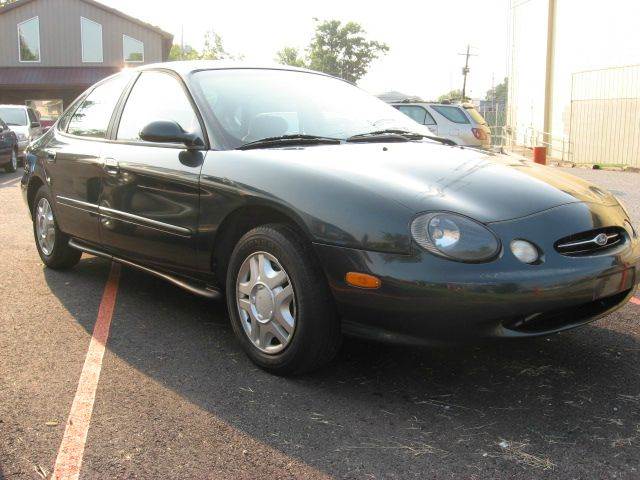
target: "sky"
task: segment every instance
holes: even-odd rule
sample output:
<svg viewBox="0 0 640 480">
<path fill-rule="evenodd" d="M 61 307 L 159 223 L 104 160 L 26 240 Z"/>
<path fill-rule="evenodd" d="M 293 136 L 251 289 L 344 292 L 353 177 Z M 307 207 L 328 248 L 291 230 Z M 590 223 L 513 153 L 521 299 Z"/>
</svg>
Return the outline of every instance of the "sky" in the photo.
<svg viewBox="0 0 640 480">
<path fill-rule="evenodd" d="M 426 0 L 383 2 L 356 0 L 277 0 L 265 1 L 247 0 L 225 1 L 190 0 L 172 1 L 142 0 L 100 0 L 106 4 L 175 34 L 174 42 L 179 44 L 183 30 L 185 43 L 200 49 L 206 31 L 213 30 L 221 35 L 226 50 L 233 54 L 243 54 L 246 61 L 264 63 L 273 62 L 277 51 L 288 45 L 304 50 L 313 36 L 315 18 L 322 20 L 336 19 L 361 23 L 369 38 L 388 43 L 390 52 L 372 64 L 368 73 L 358 84 L 373 94 L 394 90 L 431 100 L 455 88 L 461 88 L 464 57 L 458 54 L 465 51 L 467 44 L 471 44 L 470 72 L 467 91 L 472 98 L 483 98 L 487 90 L 507 76 L 508 0 Z"/>
</svg>

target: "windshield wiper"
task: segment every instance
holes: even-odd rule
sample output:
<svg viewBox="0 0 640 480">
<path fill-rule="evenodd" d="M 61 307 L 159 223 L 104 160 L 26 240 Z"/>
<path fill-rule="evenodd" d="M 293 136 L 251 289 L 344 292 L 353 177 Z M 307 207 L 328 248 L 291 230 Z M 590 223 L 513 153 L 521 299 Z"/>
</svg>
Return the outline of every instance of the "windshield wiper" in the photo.
<svg viewBox="0 0 640 480">
<path fill-rule="evenodd" d="M 335 138 L 312 135 L 300 134 L 293 134 L 289 135 L 285 135 L 265 138 L 250 142 L 237 147 L 238 150 L 275 147 L 290 145 L 326 144 L 340 144 L 342 140 Z"/>
<path fill-rule="evenodd" d="M 399 129 L 383 129 L 385 130 L 380 130 L 353 135 L 347 139 L 347 142 L 358 142 L 381 141 L 404 141 L 417 140 L 425 138 L 432 140 L 437 141 L 446 145 L 455 145 L 455 143 L 449 140 L 436 136 L 427 135 L 415 132 Z"/>
</svg>

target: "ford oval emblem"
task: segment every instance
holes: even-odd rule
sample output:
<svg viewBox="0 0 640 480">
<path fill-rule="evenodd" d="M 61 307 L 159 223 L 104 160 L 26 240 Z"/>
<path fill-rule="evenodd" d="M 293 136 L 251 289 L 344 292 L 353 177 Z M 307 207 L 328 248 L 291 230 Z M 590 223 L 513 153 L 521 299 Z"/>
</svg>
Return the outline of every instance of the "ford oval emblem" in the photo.
<svg viewBox="0 0 640 480">
<path fill-rule="evenodd" d="M 605 233 L 601 233 L 595 237 L 594 241 L 597 245 L 602 246 L 606 245 L 608 241 L 608 238 L 606 234 Z"/>
</svg>

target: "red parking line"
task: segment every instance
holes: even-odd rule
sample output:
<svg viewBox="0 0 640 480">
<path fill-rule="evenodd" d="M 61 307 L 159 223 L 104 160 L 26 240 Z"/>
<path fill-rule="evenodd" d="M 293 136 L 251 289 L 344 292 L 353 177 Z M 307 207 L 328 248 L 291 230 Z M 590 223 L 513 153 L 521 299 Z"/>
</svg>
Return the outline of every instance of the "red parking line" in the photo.
<svg viewBox="0 0 640 480">
<path fill-rule="evenodd" d="M 640 305 L 640 299 L 639 299 L 635 297 L 631 297 L 631 300 L 630 298 L 631 303 L 633 303 L 637 305 Z"/>
<path fill-rule="evenodd" d="M 74 399 L 56 460 L 52 478 L 58 480 L 73 480 L 78 479 L 82 462 L 85 445 L 102 364 L 105 348 L 107 341 L 119 283 L 120 268 L 118 264 L 113 263 L 100 305 L 97 318 Z"/>
</svg>

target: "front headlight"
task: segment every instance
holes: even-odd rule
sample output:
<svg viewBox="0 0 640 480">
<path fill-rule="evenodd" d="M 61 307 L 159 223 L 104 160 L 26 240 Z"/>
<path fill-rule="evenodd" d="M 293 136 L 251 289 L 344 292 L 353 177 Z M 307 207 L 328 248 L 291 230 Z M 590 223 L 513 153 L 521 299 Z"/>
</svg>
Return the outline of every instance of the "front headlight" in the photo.
<svg viewBox="0 0 640 480">
<path fill-rule="evenodd" d="M 453 260 L 465 262 L 485 262 L 494 258 L 500 252 L 500 243 L 497 237 L 485 226 L 467 217 L 461 215 L 449 213 L 426 213 L 416 218 L 411 225 L 412 236 L 419 245 L 431 253 Z"/>
</svg>

